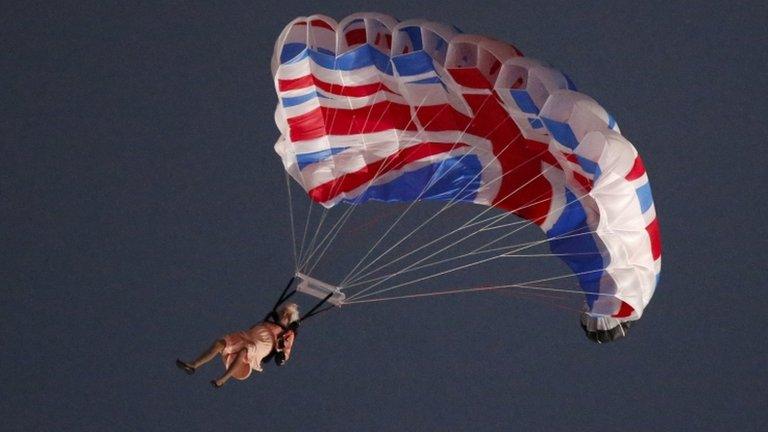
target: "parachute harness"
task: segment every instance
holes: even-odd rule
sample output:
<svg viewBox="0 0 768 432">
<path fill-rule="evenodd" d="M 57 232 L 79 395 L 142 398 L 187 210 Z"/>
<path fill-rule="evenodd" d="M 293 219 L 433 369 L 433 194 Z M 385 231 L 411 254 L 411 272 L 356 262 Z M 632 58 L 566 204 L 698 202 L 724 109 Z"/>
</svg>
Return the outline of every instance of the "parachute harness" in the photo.
<svg viewBox="0 0 768 432">
<path fill-rule="evenodd" d="M 282 330 L 276 338 L 275 345 L 269 355 L 264 358 L 265 363 L 276 357 L 280 358 L 280 352 L 283 348 L 284 338 L 287 332 L 292 331 L 296 336 L 298 333 L 298 328 L 303 321 L 327 311 L 335 307 L 331 305 L 321 308 L 325 304 L 327 303 L 334 293 L 332 292 L 322 299 L 311 309 L 297 320 L 286 326 L 281 323 L 277 310 L 283 304 L 297 292 L 300 292 L 296 289 L 291 290 L 297 276 L 293 276 L 289 280 L 277 301 L 269 313 L 264 318 L 262 322 L 270 323 L 279 326 Z M 283 364 L 278 360 L 278 365 Z"/>
</svg>

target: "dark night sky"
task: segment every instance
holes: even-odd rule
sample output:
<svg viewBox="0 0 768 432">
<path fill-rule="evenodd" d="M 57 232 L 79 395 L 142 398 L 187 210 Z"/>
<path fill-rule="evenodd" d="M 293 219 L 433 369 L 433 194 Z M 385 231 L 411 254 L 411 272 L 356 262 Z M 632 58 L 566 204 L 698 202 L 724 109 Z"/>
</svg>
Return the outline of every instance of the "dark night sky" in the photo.
<svg viewBox="0 0 768 432">
<path fill-rule="evenodd" d="M 0 14 L 1 54 L 0 253 L 0 419 L 7 430 L 302 430 L 768 430 L 768 345 L 766 339 L 766 191 L 765 148 L 767 9 L 764 2 L 589 2 L 497 2 L 485 4 L 454 0 L 411 2 L 247 2 L 217 7 L 176 2 L 107 7 L 98 2 L 51 9 L 46 2 L 5 4 Z M 268 64 L 276 35 L 295 16 L 320 12 L 339 19 L 358 10 L 380 10 L 403 19 L 425 17 L 514 43 L 527 55 L 553 63 L 616 116 L 624 134 L 639 148 L 649 172 L 662 228 L 664 259 L 661 283 L 640 324 L 620 343 L 598 346 L 583 338 L 573 313 L 515 296 L 480 294 L 354 306 L 324 315 L 304 328 L 290 365 L 214 391 L 206 381 L 220 372 L 219 362 L 189 378 L 172 366 L 176 356 L 190 357 L 222 333 L 247 327 L 267 310 L 292 270 L 284 176 L 272 146 L 278 134 L 273 122 L 275 98 Z M 453 282 L 471 286 L 472 274 L 461 274 Z"/>
</svg>

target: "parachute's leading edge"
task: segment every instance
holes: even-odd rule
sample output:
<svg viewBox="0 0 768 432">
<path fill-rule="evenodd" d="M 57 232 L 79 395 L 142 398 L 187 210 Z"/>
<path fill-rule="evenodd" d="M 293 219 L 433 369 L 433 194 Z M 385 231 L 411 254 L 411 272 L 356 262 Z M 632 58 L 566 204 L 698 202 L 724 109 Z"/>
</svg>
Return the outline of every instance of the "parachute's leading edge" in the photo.
<svg viewBox="0 0 768 432">
<path fill-rule="evenodd" d="M 514 46 L 484 37 L 462 34 L 452 26 L 420 20 L 399 22 L 386 15 L 361 12 L 338 22 L 321 15 L 298 18 L 288 25 L 277 39 L 272 65 L 279 101 L 274 117 L 282 134 L 275 146 L 288 172 L 306 191 L 310 198 L 328 208 L 341 202 L 437 200 L 464 201 L 507 210 L 538 225 L 547 235 L 551 249 L 572 269 L 586 295 L 589 317 L 585 326 L 592 330 L 607 330 L 640 317 L 658 282 L 661 249 L 658 224 L 647 175 L 636 149 L 621 134 L 615 120 L 594 100 L 578 91 L 566 75 L 537 61 L 525 58 Z"/>
</svg>

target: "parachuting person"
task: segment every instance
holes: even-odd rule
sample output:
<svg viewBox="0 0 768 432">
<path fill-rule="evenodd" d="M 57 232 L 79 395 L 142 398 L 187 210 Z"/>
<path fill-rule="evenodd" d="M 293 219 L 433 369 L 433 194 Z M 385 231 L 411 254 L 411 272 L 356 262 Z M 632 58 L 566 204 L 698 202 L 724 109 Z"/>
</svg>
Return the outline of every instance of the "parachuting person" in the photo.
<svg viewBox="0 0 768 432">
<path fill-rule="evenodd" d="M 284 303 L 270 313 L 266 319 L 243 331 L 228 334 L 217 340 L 208 349 L 192 362 L 187 362 L 177 359 L 176 365 L 191 375 L 200 367 L 210 361 L 218 355 L 222 357 L 226 370 L 222 376 L 210 383 L 216 388 L 220 388 L 232 377 L 241 380 L 247 379 L 253 370 L 263 372 L 262 364 L 264 360 L 273 356 L 277 365 L 282 366 L 289 360 L 300 320 L 298 306 L 294 303 Z"/>
</svg>

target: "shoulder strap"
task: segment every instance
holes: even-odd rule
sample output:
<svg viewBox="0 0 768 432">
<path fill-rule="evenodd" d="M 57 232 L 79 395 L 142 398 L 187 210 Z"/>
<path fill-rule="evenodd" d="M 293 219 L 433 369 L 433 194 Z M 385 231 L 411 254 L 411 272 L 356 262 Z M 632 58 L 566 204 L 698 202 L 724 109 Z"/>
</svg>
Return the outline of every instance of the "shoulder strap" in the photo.
<svg viewBox="0 0 768 432">
<path fill-rule="evenodd" d="M 295 275 L 289 279 L 287 284 L 282 292 L 280 296 L 271 310 L 265 317 L 262 321 L 268 322 L 272 322 L 279 325 L 279 318 L 277 314 L 277 308 L 295 294 L 296 290 L 288 292 L 292 285 L 295 280 Z"/>
</svg>

